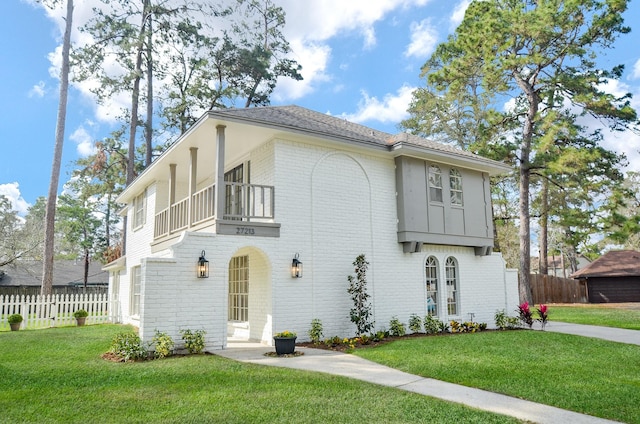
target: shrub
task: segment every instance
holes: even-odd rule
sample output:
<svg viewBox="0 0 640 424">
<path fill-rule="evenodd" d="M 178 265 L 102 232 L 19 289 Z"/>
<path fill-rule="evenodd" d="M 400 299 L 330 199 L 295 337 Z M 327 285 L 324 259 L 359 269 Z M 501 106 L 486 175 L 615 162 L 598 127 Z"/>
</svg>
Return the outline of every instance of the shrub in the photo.
<svg viewBox="0 0 640 424">
<path fill-rule="evenodd" d="M 496 327 L 500 330 L 510 330 L 514 329 L 519 328 L 519 319 L 516 317 L 512 317 L 508 316 L 504 310 L 496 311 L 494 318 Z"/>
<path fill-rule="evenodd" d="M 446 333 L 450 331 L 449 325 L 446 322 L 442 321 L 438 321 L 438 332 L 441 333 Z"/>
<path fill-rule="evenodd" d="M 539 318 L 538 317 L 537 321 L 541 322 L 542 330 L 544 330 L 548 320 L 548 310 L 547 305 L 543 304 L 541 304 L 537 310 Z"/>
<path fill-rule="evenodd" d="M 81 318 L 86 317 L 88 316 L 88 312 L 84 309 L 78 309 L 80 310 L 76 310 L 73 314 L 74 318 Z"/>
<path fill-rule="evenodd" d="M 191 330 L 187 329 L 180 331 L 182 338 L 185 343 L 185 347 L 189 353 L 194 354 L 199 354 L 203 352 L 205 345 L 204 335 L 206 334 L 206 330 Z"/>
<path fill-rule="evenodd" d="M 170 336 L 165 333 L 156 330 L 155 335 L 152 340 L 153 344 L 155 344 L 154 356 L 157 358 L 164 358 L 172 355 L 174 347 L 174 342 Z"/>
<path fill-rule="evenodd" d="M 322 338 L 323 334 L 323 328 L 321 320 L 316 318 L 312 320 L 311 324 L 311 328 L 309 329 L 308 334 L 311 340 L 314 344 L 318 344 Z"/>
<path fill-rule="evenodd" d="M 371 305 L 368 300 L 366 273 L 369 263 L 365 260 L 365 255 L 360 254 L 353 263 L 355 270 L 356 276 L 349 275 L 347 278 L 349 283 L 348 293 L 350 294 L 354 306 L 350 311 L 350 319 L 356 326 L 358 335 L 366 334 L 372 330 L 375 323 L 371 321 L 372 309 Z"/>
<path fill-rule="evenodd" d="M 372 340 L 378 342 L 383 340 L 389 336 L 389 333 L 383 330 L 379 331 L 376 332 L 376 333 L 372 335 Z"/>
<path fill-rule="evenodd" d="M 451 333 L 460 333 L 464 331 L 461 325 L 458 321 L 452 320 L 450 322 L 450 329 Z"/>
<path fill-rule="evenodd" d="M 525 302 L 518 306 L 518 307 L 517 311 L 519 315 L 519 318 L 522 323 L 527 325 L 530 329 L 532 327 L 533 323 L 533 316 L 529 306 L 528 302 Z"/>
<path fill-rule="evenodd" d="M 147 349 L 144 347 L 140 338 L 136 333 L 119 333 L 114 337 L 110 351 L 112 353 L 126 362 L 131 360 L 146 359 L 148 355 Z"/>
<path fill-rule="evenodd" d="M 13 314 L 8 316 L 8 323 L 11 324 L 15 324 L 20 323 L 23 321 L 23 317 L 19 314 Z"/>
<path fill-rule="evenodd" d="M 439 332 L 440 332 L 440 327 L 441 321 L 431 315 L 427 315 L 424 319 L 424 327 L 425 333 L 430 334 L 435 334 Z"/>
<path fill-rule="evenodd" d="M 389 333 L 392 336 L 404 336 L 406 333 L 406 329 L 405 324 L 401 322 L 398 318 L 394 316 L 390 321 L 389 326 L 390 326 Z"/>
<path fill-rule="evenodd" d="M 422 331 L 422 319 L 416 314 L 412 314 L 409 319 L 409 329 L 414 333 L 418 333 Z"/>
</svg>

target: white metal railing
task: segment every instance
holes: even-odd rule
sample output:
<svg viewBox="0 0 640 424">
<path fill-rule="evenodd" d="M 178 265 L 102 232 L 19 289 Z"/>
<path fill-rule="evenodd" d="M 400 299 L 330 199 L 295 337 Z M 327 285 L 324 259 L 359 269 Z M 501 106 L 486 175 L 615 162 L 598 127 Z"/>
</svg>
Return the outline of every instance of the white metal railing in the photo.
<svg viewBox="0 0 640 424">
<path fill-rule="evenodd" d="M 79 309 L 85 309 L 88 313 L 86 324 L 93 324 L 109 322 L 108 308 L 109 304 L 107 293 L 79 294 L 49 295 L 45 296 L 37 295 L 20 295 L 0 296 L 0 330 L 9 330 L 8 317 L 13 314 L 20 314 L 23 318 L 21 328 L 39 328 L 56 327 L 75 324 L 74 312 Z"/>
<path fill-rule="evenodd" d="M 214 197 L 215 183 L 195 193 L 191 196 L 183 199 L 156 214 L 154 225 L 154 237 L 159 238 L 166 235 L 215 218 L 215 202 Z M 275 195 L 273 186 L 225 182 L 225 198 L 224 219 L 238 220 L 242 221 L 261 220 L 267 221 L 274 219 L 274 201 Z M 191 216 L 189 216 L 189 201 L 191 201 Z"/>
</svg>

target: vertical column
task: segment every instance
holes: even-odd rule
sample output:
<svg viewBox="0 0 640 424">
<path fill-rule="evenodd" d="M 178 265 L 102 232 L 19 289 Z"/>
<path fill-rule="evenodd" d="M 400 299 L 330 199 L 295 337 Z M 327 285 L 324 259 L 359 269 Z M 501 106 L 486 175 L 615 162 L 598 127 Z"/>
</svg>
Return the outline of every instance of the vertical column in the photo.
<svg viewBox="0 0 640 424">
<path fill-rule="evenodd" d="M 189 182 L 189 199 L 187 203 L 188 205 L 188 224 L 190 227 L 194 220 L 195 212 L 195 208 L 198 206 L 194 204 L 193 200 L 193 196 L 196 191 L 197 183 L 197 154 L 198 148 L 194 147 L 190 147 L 190 163 L 189 167 L 190 171 Z"/>
<path fill-rule="evenodd" d="M 214 199 L 216 220 L 220 220 L 224 218 L 225 204 L 225 192 L 224 171 L 225 149 L 225 125 L 219 125 L 215 127 L 217 131 L 216 148 L 216 175 Z"/>
<path fill-rule="evenodd" d="M 169 234 L 174 230 L 173 220 L 174 222 L 172 206 L 175 204 L 176 182 L 176 169 L 177 165 L 173 163 L 169 165 L 170 170 L 169 181 L 169 197 L 168 201 L 169 205 L 167 212 L 167 227 Z"/>
</svg>

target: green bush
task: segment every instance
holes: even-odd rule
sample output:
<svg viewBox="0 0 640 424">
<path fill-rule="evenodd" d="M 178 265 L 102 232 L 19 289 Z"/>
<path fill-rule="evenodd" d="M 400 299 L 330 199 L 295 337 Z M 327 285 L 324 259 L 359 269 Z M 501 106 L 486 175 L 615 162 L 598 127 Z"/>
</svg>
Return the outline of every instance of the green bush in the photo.
<svg viewBox="0 0 640 424">
<path fill-rule="evenodd" d="M 422 332 L 422 319 L 416 314 L 412 314 L 409 319 L 409 329 L 414 333 L 418 333 Z"/>
<path fill-rule="evenodd" d="M 8 317 L 8 323 L 11 324 L 15 324 L 20 323 L 23 321 L 23 317 L 19 314 L 13 314 Z"/>
<path fill-rule="evenodd" d="M 400 321 L 395 315 L 390 321 L 389 326 L 390 326 L 389 333 L 392 336 L 404 336 L 406 333 L 406 329 L 405 324 Z"/>
<path fill-rule="evenodd" d="M 182 338 L 185 343 L 185 347 L 189 353 L 194 354 L 199 354 L 204 351 L 205 343 L 204 335 L 207 333 L 203 330 L 191 330 L 187 329 L 185 330 L 181 330 Z"/>
<path fill-rule="evenodd" d="M 78 309 L 80 310 L 76 310 L 73 314 L 74 318 L 80 318 L 89 316 L 87 311 L 83 309 Z"/>
<path fill-rule="evenodd" d="M 311 328 L 309 329 L 308 334 L 311 340 L 314 344 L 318 344 L 322 338 L 323 334 L 323 326 L 321 320 L 316 318 L 312 320 L 311 324 Z"/>
<path fill-rule="evenodd" d="M 152 340 L 152 342 L 155 346 L 154 355 L 157 358 L 164 358 L 172 355 L 174 347 L 174 342 L 171 337 L 167 334 L 156 330 L 155 335 Z"/>
<path fill-rule="evenodd" d="M 112 353 L 121 359 L 125 361 L 144 359 L 148 357 L 147 349 L 144 347 L 140 338 L 136 333 L 119 333 L 114 337 L 110 351 Z"/>
<path fill-rule="evenodd" d="M 436 334 L 440 332 L 440 327 L 441 321 L 431 315 L 427 315 L 424 319 L 424 327 L 425 333 L 430 334 Z"/>
<path fill-rule="evenodd" d="M 495 312 L 494 319 L 496 327 L 500 330 L 510 330 L 515 329 L 520 327 L 520 322 L 518 317 L 514 317 L 508 316 L 504 310 L 500 310 Z"/>
</svg>

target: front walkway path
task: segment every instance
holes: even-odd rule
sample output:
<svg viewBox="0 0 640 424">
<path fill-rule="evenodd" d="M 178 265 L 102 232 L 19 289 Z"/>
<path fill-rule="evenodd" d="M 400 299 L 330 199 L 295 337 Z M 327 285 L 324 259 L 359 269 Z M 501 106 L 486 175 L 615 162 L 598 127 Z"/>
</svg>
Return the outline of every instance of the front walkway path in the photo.
<svg viewBox="0 0 640 424">
<path fill-rule="evenodd" d="M 640 331 L 608 327 L 557 322 L 552 321 L 548 323 L 545 329 L 547 331 L 604 339 L 605 340 L 623 343 L 640 345 Z"/>
<path fill-rule="evenodd" d="M 478 409 L 497 413 L 540 424 L 567 424 L 614 423 L 611 421 L 487 391 L 418 376 L 410 374 L 366 360 L 355 355 L 326 350 L 297 347 L 305 355 L 284 358 L 265 356 L 266 352 L 273 352 L 274 348 L 255 343 L 230 342 L 227 349 L 215 352 L 218 355 L 243 362 L 321 372 L 348 377 L 412 392 L 466 405 Z M 573 334 L 586 335 L 581 333 L 589 329 L 553 322 L 547 326 L 547 331 L 560 331 Z M 592 337 L 617 333 L 613 328 L 588 334 Z M 635 340 L 636 335 L 625 332 L 635 330 L 624 330 L 626 340 Z"/>
</svg>

